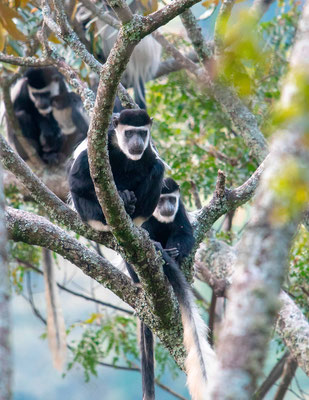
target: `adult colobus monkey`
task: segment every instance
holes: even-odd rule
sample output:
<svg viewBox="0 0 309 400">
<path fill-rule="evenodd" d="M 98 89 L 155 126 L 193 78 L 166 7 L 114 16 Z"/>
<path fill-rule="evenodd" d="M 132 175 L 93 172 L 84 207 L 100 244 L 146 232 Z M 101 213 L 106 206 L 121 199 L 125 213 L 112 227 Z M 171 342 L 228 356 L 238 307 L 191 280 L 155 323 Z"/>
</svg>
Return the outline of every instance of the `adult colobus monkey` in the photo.
<svg viewBox="0 0 309 400">
<path fill-rule="evenodd" d="M 123 110 L 120 115 L 113 118 L 113 125 L 108 132 L 108 147 L 110 164 L 116 186 L 120 195 L 123 200 L 126 211 L 132 218 L 134 223 L 139 226 L 151 216 L 157 204 L 160 195 L 164 170 L 163 162 L 159 158 L 151 143 L 151 137 L 150 132 L 152 121 L 144 110 Z M 101 208 L 96 196 L 94 186 L 90 175 L 86 140 L 79 145 L 75 152 L 73 164 L 69 173 L 69 183 L 72 199 L 76 210 L 83 220 L 95 229 L 104 231 L 109 230 Z"/>
<path fill-rule="evenodd" d="M 199 313 L 194 301 L 194 297 L 191 289 L 179 267 L 179 263 L 189 254 L 193 247 L 194 243 L 193 231 L 187 216 L 186 211 L 180 197 L 179 187 L 175 181 L 170 178 L 166 178 L 163 182 L 161 196 L 152 217 L 148 221 L 144 223 L 142 227 L 148 231 L 151 239 L 158 243 L 157 247 L 161 250 L 163 258 L 165 262 L 164 268 L 164 272 L 173 288 L 176 296 L 179 302 L 184 330 L 184 344 L 187 352 L 187 356 L 185 364 L 187 375 L 187 383 L 193 400 L 206 400 L 206 384 L 207 376 L 215 361 L 215 355 L 208 342 L 206 337 L 207 329 Z M 151 359 L 150 355 L 146 354 L 147 360 Z"/>
<path fill-rule="evenodd" d="M 21 129 L 23 135 L 36 150 L 39 157 L 46 163 L 53 163 L 57 162 L 62 143 L 62 136 L 58 126 L 51 113 L 52 112 L 51 101 L 52 97 L 67 92 L 67 90 L 64 79 L 55 67 L 46 67 L 42 68 L 31 68 L 26 71 L 22 79 L 18 81 L 11 91 L 11 96 L 13 103 L 14 111 L 20 125 Z M 18 138 L 12 131 L 9 134 L 10 141 L 13 142 L 18 153 L 27 161 L 27 155 L 21 144 L 18 142 Z"/>
<path fill-rule="evenodd" d="M 146 109 L 145 98 L 145 82 L 146 82 L 155 76 L 159 66 L 161 55 L 161 46 L 150 34 L 140 41 L 134 49 L 121 81 L 125 87 L 133 87 L 134 91 L 135 101 L 142 109 Z M 96 19 L 97 33 L 101 41 L 101 49 L 103 53 L 103 58 L 106 60 L 116 40 L 118 32 L 116 29 L 99 19 Z M 91 13 L 83 7 L 81 7 L 78 13 L 77 18 L 81 21 L 89 21 L 91 17 Z M 133 1 L 130 5 L 132 12 L 143 12 L 142 4 L 138 1 Z M 107 4 L 103 2 L 103 5 L 106 10 L 113 12 L 111 8 Z M 120 111 L 118 108 L 114 111 Z"/>
</svg>

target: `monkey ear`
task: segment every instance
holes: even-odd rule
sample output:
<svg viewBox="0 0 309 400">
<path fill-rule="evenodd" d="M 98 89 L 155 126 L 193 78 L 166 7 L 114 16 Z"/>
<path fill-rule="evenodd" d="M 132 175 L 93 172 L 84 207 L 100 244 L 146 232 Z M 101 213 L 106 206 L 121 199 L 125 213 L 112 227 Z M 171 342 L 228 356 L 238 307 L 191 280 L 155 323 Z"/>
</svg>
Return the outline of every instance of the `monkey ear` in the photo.
<svg viewBox="0 0 309 400">
<path fill-rule="evenodd" d="M 113 126 L 115 129 L 118 125 L 119 121 L 119 117 L 118 116 L 114 116 L 112 122 L 113 122 Z"/>
</svg>

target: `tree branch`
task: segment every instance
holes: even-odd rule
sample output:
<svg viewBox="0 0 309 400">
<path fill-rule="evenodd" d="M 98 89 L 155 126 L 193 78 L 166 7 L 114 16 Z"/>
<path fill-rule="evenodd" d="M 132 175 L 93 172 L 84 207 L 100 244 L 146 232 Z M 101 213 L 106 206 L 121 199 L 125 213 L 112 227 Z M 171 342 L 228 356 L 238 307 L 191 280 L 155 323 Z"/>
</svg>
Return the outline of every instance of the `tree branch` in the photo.
<svg viewBox="0 0 309 400">
<path fill-rule="evenodd" d="M 278 133 L 272 145 L 272 151 L 260 183 L 252 212 L 253 218 L 249 223 L 239 246 L 239 255 L 235 268 L 237 272 L 230 290 L 226 317 L 218 342 L 218 353 L 219 363 L 209 388 L 210 396 L 226 399 L 246 399 L 251 398 L 261 373 L 272 325 L 279 307 L 278 295 L 285 273 L 286 266 L 293 237 L 307 205 L 307 198 L 297 202 L 296 195 L 299 186 L 309 189 L 309 177 L 301 171 L 309 170 L 309 158 L 307 149 L 303 142 L 307 136 L 308 117 L 307 109 L 304 105 L 299 115 L 284 125 L 285 130 Z M 306 0 L 298 26 L 298 31 L 291 56 L 290 69 L 281 97 L 281 106 L 289 108 L 295 106 L 295 98 L 303 98 L 306 86 L 296 84 L 295 74 L 300 73 L 303 79 L 308 79 L 309 52 L 309 1 Z M 291 165 L 295 165 L 296 171 L 284 193 L 277 190 L 278 182 L 290 169 Z M 225 391 L 224 384 L 228 378 L 229 384 L 229 393 Z M 239 354 L 239 347 L 243 349 Z"/>
<path fill-rule="evenodd" d="M 262 400 L 271 388 L 281 376 L 283 372 L 286 360 L 289 356 L 289 352 L 288 351 L 284 353 L 284 354 L 278 361 L 276 364 L 272 369 L 270 373 L 255 393 L 252 400 Z"/>
<path fill-rule="evenodd" d="M 283 375 L 282 380 L 274 397 L 274 400 L 283 400 L 288 389 L 295 375 L 298 366 L 297 363 L 293 357 L 289 356 L 285 363 Z"/>
<path fill-rule="evenodd" d="M 233 7 L 235 3 L 235 0 L 223 0 L 220 8 L 218 16 L 216 21 L 215 28 L 214 40 L 215 44 L 215 51 L 216 55 L 218 55 L 222 49 L 222 41 L 226 33 L 228 21 L 230 17 L 232 10 Z"/>
<path fill-rule="evenodd" d="M 12 382 L 12 360 L 10 338 L 11 325 L 10 304 L 10 291 L 9 270 L 7 262 L 7 236 L 5 222 L 5 201 L 3 183 L 2 167 L 0 163 L 0 374 L 1 378 L 0 393 L 0 399 L 10 399 L 12 390 L 11 384 Z"/>
<path fill-rule="evenodd" d="M 281 291 L 280 298 L 282 302 L 282 306 L 277 320 L 276 331 L 283 340 L 293 357 L 308 376 L 309 376 L 309 326 L 308 322 L 301 311 L 287 294 Z"/>
<path fill-rule="evenodd" d="M 114 267 L 106 260 L 80 243 L 65 232 L 48 221 L 44 218 L 31 213 L 18 210 L 8 207 L 6 212 L 7 228 L 8 234 L 10 239 L 47 248 L 61 255 L 81 269 L 84 273 L 115 293 L 119 297 L 133 308 L 141 320 L 143 320 L 158 337 L 181 368 L 183 368 L 185 353 L 182 342 L 182 327 L 179 314 L 175 320 L 171 319 L 168 326 L 163 324 L 161 318 L 150 312 L 148 305 L 148 301 L 143 290 L 139 287 L 133 284 L 131 280 L 124 274 Z M 164 293 L 160 294 L 164 299 Z"/>
<path fill-rule="evenodd" d="M 89 239 L 109 246 L 115 249 L 115 243 L 110 234 L 106 233 L 98 232 L 82 222 L 77 214 L 64 203 L 51 191 L 43 183 L 32 171 L 28 166 L 13 150 L 6 142 L 3 136 L 0 135 L 0 158 L 5 168 L 12 172 L 29 191 L 34 200 L 46 211 L 50 218 L 54 219 L 59 223 L 64 225 L 71 230 Z"/>
</svg>

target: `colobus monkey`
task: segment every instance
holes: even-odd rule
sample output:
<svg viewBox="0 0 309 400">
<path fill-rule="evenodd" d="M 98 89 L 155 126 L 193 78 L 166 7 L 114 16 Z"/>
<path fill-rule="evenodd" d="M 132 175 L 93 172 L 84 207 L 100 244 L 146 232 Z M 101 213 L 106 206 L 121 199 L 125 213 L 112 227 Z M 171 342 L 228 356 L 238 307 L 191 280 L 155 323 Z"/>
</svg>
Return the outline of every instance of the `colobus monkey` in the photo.
<svg viewBox="0 0 309 400">
<path fill-rule="evenodd" d="M 155 241 L 158 249 L 161 250 L 163 258 L 165 262 L 164 268 L 164 272 L 173 288 L 180 305 L 184 334 L 184 345 L 187 352 L 187 356 L 185 364 L 187 375 L 187 383 L 193 400 L 206 400 L 206 382 L 209 370 L 213 368 L 215 361 L 215 355 L 208 342 L 206 337 L 207 329 L 199 313 L 194 301 L 194 297 L 191 289 L 179 267 L 179 263 L 189 254 L 193 247 L 194 243 L 193 231 L 189 221 L 183 204 L 180 198 L 179 187 L 175 181 L 170 178 L 166 178 L 163 182 L 161 196 L 152 217 L 148 221 L 144 223 L 142 227 L 148 231 L 151 239 Z M 151 359 L 149 355 L 146 355 L 147 359 Z"/>
<path fill-rule="evenodd" d="M 110 164 L 116 186 L 123 200 L 126 211 L 132 218 L 134 223 L 139 226 L 151 216 L 157 204 L 160 194 L 164 171 L 164 166 L 152 146 L 150 132 L 152 121 L 145 110 L 123 110 L 120 115 L 113 118 L 113 125 L 108 132 L 108 147 Z M 85 139 L 78 147 L 74 153 L 74 161 L 69 173 L 69 183 L 72 200 L 75 208 L 83 220 L 95 229 L 104 231 L 109 230 L 103 213 L 96 196 L 94 186 L 90 175 L 87 151 L 87 143 Z"/>
<path fill-rule="evenodd" d="M 159 67 L 161 55 L 161 46 L 150 34 L 140 41 L 134 49 L 121 81 L 125 87 L 133 87 L 135 100 L 141 109 L 146 109 L 145 98 L 145 82 L 154 77 Z M 116 40 L 118 32 L 116 29 L 105 23 L 98 18 L 96 22 L 97 31 L 101 41 L 101 49 L 103 52 L 103 58 L 106 60 Z M 77 18 L 81 21 L 86 22 L 90 21 L 91 13 L 83 7 L 81 7 L 78 12 Z M 133 2 L 130 6 L 133 13 L 139 12 L 143 13 L 141 2 Z M 105 2 L 104 7 L 108 11 L 113 12 L 109 6 Z"/>
<path fill-rule="evenodd" d="M 163 181 L 162 189 L 159 201 L 152 216 L 143 226 L 149 233 L 151 239 L 160 243 L 165 251 L 179 264 L 181 264 L 182 260 L 190 254 L 194 244 L 193 230 L 188 218 L 185 208 L 180 198 L 180 194 L 179 185 L 171 178 L 165 178 Z"/>
<path fill-rule="evenodd" d="M 63 136 L 63 142 L 61 148 L 61 152 L 66 158 L 70 156 L 78 145 L 86 138 L 89 125 L 89 119 L 83 107 L 83 104 L 81 98 L 73 92 L 65 92 L 53 97 L 51 101 L 52 113 L 60 128 Z"/>
<path fill-rule="evenodd" d="M 57 155 L 61 148 L 62 142 L 59 135 L 59 130 L 56 123 L 51 114 L 52 111 L 51 102 L 52 97 L 67 92 L 65 82 L 62 76 L 55 67 L 46 67 L 42 68 L 31 68 L 26 71 L 22 79 L 18 81 L 11 91 L 11 96 L 15 114 L 19 122 L 21 129 L 23 135 L 36 150 L 40 158 L 48 163 L 52 163 L 58 158 Z M 9 138 L 14 144 L 17 152 L 27 161 L 27 154 L 19 143 L 17 138 L 12 131 Z M 50 129 L 47 128 L 50 124 Z"/>
</svg>

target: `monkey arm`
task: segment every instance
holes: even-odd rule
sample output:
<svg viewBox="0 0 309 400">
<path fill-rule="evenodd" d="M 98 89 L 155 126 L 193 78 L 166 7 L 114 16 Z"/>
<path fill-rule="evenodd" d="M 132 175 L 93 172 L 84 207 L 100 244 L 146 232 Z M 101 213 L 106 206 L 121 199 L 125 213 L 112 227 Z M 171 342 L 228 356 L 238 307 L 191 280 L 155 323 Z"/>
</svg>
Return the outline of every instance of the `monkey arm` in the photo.
<svg viewBox="0 0 309 400">
<path fill-rule="evenodd" d="M 178 211 L 173 225 L 178 228 L 171 232 L 166 244 L 165 249 L 169 252 L 171 257 L 173 257 L 174 249 L 178 250 L 179 254 L 175 258 L 180 264 L 183 259 L 189 255 L 194 245 L 194 241 L 193 230 L 191 225 L 189 221 L 184 207 L 181 201 L 180 203 Z M 168 250 L 171 249 L 171 252 Z"/>
</svg>

